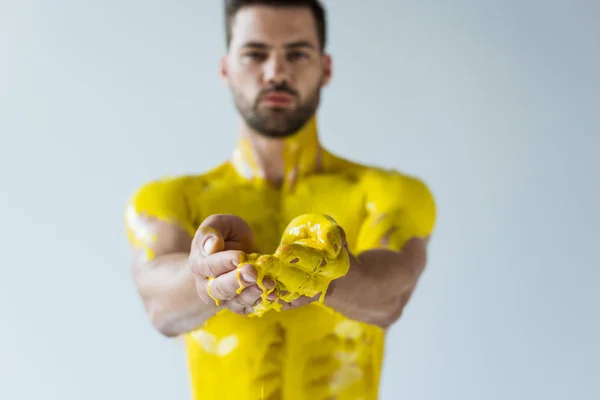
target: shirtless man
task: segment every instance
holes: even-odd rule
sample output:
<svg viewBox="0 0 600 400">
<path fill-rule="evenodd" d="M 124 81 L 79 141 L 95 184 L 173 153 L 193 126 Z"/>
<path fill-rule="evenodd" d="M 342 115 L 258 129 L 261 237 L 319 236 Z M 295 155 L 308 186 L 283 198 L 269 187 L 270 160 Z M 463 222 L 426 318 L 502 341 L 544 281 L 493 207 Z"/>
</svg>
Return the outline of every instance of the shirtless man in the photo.
<svg viewBox="0 0 600 400">
<path fill-rule="evenodd" d="M 194 399 L 204 400 L 299 399 L 377 399 L 386 329 L 399 318 L 425 266 L 427 243 L 435 222 L 435 202 L 423 181 L 399 172 L 361 165 L 338 157 L 320 146 L 316 113 L 321 90 L 330 80 L 332 60 L 325 52 L 325 13 L 318 1 L 228 0 L 226 4 L 228 50 L 222 60 L 220 73 L 233 94 L 240 117 L 239 140 L 231 159 L 205 173 L 154 180 L 141 186 L 132 197 L 126 211 L 127 230 L 134 252 L 133 272 L 135 283 L 154 327 L 166 337 L 185 337 Z M 269 262 L 259 266 L 258 257 L 267 257 Z"/>
</svg>

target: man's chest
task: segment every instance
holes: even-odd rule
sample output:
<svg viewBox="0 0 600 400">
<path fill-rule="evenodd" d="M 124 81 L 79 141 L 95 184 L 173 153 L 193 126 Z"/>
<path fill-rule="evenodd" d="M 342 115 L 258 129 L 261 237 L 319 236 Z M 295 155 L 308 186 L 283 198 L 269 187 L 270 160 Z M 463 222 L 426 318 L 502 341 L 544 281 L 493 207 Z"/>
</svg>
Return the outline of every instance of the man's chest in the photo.
<svg viewBox="0 0 600 400">
<path fill-rule="evenodd" d="M 292 219 L 302 214 L 319 213 L 330 215 L 345 230 L 350 247 L 352 248 L 360 226 L 365 217 L 365 207 L 364 194 L 359 184 L 354 180 L 338 176 L 319 176 L 300 181 L 291 191 L 278 190 L 268 186 L 248 183 L 214 182 L 200 195 L 192 199 L 192 206 L 196 208 L 196 214 L 203 219 L 213 214 L 232 214 L 242 217 L 254 231 L 262 251 L 267 252 L 274 251 L 278 244 L 284 229 Z"/>
</svg>

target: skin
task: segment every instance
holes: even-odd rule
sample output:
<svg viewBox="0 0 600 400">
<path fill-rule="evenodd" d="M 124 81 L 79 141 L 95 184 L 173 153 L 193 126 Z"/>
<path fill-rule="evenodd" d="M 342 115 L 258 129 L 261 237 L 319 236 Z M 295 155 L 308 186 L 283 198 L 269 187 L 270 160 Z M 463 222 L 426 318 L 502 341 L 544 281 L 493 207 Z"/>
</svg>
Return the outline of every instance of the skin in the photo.
<svg viewBox="0 0 600 400">
<path fill-rule="evenodd" d="M 277 358 L 287 342 L 306 349 L 298 353 L 312 372 L 304 371 L 302 365 L 285 367 L 295 383 L 278 376 L 282 363 L 268 373 L 269 363 L 261 362 L 269 379 L 242 378 L 251 372 L 238 370 L 240 382 L 250 382 L 241 391 L 252 398 L 317 398 L 330 395 L 342 400 L 362 392 L 365 399 L 376 399 L 378 385 L 352 376 L 364 376 L 369 367 L 378 375 L 382 356 L 372 357 L 364 343 L 371 343 L 381 352 L 384 331 L 399 319 L 426 265 L 428 239 L 433 226 L 434 204 L 425 186 L 415 179 L 363 167 L 335 157 L 320 146 L 314 114 L 300 129 L 294 129 L 298 115 L 319 107 L 319 92 L 331 79 L 331 57 L 320 50 L 315 22 L 309 9 L 251 6 L 241 9 L 234 21 L 231 46 L 221 61 L 220 75 L 232 92 L 240 114 L 239 141 L 229 162 L 196 180 L 161 183 L 142 189 L 128 206 L 127 227 L 134 254 L 133 277 L 146 310 L 156 330 L 169 337 L 187 335 L 191 370 L 204 363 L 214 363 L 215 373 L 193 373 L 194 393 L 199 397 L 239 398 L 239 393 L 211 383 L 219 378 L 217 365 L 234 368 L 243 360 L 234 349 L 262 341 L 270 346 L 255 356 Z M 197 223 L 185 214 L 193 204 L 178 205 L 179 194 L 167 202 L 170 193 L 187 193 L 197 184 L 210 188 L 197 200 L 219 195 L 219 201 L 199 203 L 198 210 L 214 209 L 220 211 L 203 215 Z M 331 278 L 298 291 L 291 277 L 296 269 L 310 271 L 311 280 L 323 275 Z M 334 218 L 302 239 L 291 233 L 324 217 L 324 213 Z M 327 308 L 337 313 L 290 342 L 291 332 L 307 329 L 324 313 Z M 265 97 L 281 87 L 288 102 L 267 102 Z M 222 358 L 213 360 L 207 348 Z M 408 192 L 413 200 L 400 201 Z M 363 212 L 362 198 L 369 199 Z M 271 261 L 259 263 L 261 255 Z M 278 303 L 282 311 L 270 310 Z M 350 361 L 339 360 L 345 353 Z"/>
</svg>

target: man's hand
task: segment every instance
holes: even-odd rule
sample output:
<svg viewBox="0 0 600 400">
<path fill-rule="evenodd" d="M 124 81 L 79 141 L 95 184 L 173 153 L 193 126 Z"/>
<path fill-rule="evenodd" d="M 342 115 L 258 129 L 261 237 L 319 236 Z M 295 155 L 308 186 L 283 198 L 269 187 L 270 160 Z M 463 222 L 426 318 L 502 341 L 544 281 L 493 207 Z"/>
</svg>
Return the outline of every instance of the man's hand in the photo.
<svg viewBox="0 0 600 400">
<path fill-rule="evenodd" d="M 322 214 L 306 214 L 295 218 L 288 225 L 283 234 L 281 243 L 274 255 L 263 255 L 257 258 L 254 262 L 259 272 L 259 285 L 263 276 L 273 279 L 275 286 L 274 294 L 278 297 L 276 302 L 265 301 L 256 308 L 254 314 L 259 316 L 271 309 L 279 310 L 300 307 L 318 300 L 324 301 L 326 295 L 331 282 L 347 273 L 349 266 L 349 256 L 344 231 L 332 218 Z"/>
<path fill-rule="evenodd" d="M 260 302 L 262 291 L 256 284 L 257 274 L 255 268 L 249 264 L 238 269 L 238 266 L 248 260 L 248 254 L 259 252 L 252 230 L 243 219 L 232 215 L 213 215 L 205 220 L 198 229 L 192 243 L 189 260 L 190 267 L 195 277 L 198 296 L 207 304 L 216 304 L 222 308 L 226 308 L 238 314 L 246 315 L 252 312 L 255 305 Z M 272 287 L 273 283 L 266 281 L 265 286 Z"/>
</svg>

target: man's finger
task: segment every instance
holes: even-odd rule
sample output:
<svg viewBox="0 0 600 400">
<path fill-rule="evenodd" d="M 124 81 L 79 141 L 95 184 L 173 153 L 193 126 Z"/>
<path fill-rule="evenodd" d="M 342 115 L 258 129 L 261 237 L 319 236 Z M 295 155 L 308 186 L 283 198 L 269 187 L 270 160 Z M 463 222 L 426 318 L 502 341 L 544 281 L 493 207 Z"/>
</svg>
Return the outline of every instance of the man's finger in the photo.
<svg viewBox="0 0 600 400">
<path fill-rule="evenodd" d="M 221 301 L 227 301 L 231 300 L 238 295 L 237 291 L 241 288 L 244 288 L 252 286 L 256 283 L 256 271 L 252 265 L 245 265 L 238 270 L 232 270 L 223 274 L 208 282 L 207 283 L 207 290 L 210 290 L 210 294 L 212 297 Z M 215 256 L 221 253 L 219 253 L 214 255 Z"/>
<path fill-rule="evenodd" d="M 230 302 L 234 302 L 243 308 L 249 307 L 253 307 L 261 297 L 262 293 L 262 289 L 256 285 L 253 285 L 244 289 L 243 289 L 241 293 L 233 298 Z"/>
<path fill-rule="evenodd" d="M 237 314 L 242 315 L 247 315 L 253 312 L 253 307 L 251 306 L 243 306 L 232 300 L 223 303 L 223 307 Z"/>
<path fill-rule="evenodd" d="M 231 250 L 218 252 L 207 257 L 200 257 L 190 258 L 190 266 L 193 272 L 197 277 L 205 279 L 210 278 L 215 278 L 235 270 L 246 258 L 245 253 L 239 251 Z"/>
<path fill-rule="evenodd" d="M 302 307 L 318 300 L 320 296 L 316 295 L 317 296 L 311 297 L 301 296 L 289 303 L 292 309 L 293 308 Z"/>
<path fill-rule="evenodd" d="M 197 253 L 202 258 L 220 251 L 224 250 L 224 241 L 222 233 L 208 225 L 203 223 L 196 231 L 192 244 L 192 251 Z"/>
<path fill-rule="evenodd" d="M 235 215 L 223 214 L 216 214 L 210 216 L 203 221 L 196 233 L 194 240 L 194 245 L 196 249 L 206 256 L 222 250 L 240 250 L 249 253 L 258 252 L 258 247 L 255 240 L 253 232 L 249 225 L 241 218 Z"/>
</svg>

